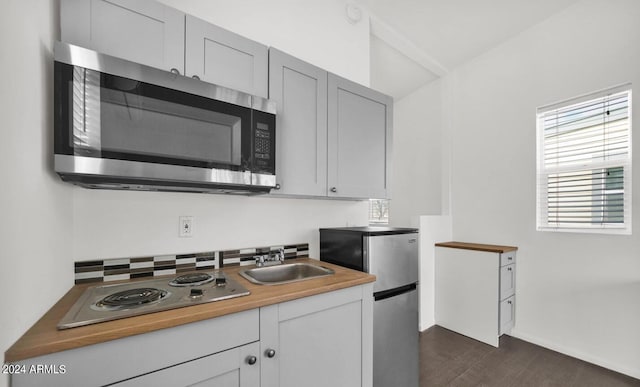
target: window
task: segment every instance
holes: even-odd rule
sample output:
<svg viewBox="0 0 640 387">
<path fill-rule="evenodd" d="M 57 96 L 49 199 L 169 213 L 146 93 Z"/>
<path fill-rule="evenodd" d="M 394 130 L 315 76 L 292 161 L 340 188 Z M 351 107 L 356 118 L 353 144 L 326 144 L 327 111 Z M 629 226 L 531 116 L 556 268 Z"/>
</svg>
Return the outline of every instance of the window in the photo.
<svg viewBox="0 0 640 387">
<path fill-rule="evenodd" d="M 370 199 L 369 206 L 369 224 L 388 224 L 389 218 L 388 220 L 389 206 L 389 200 L 383 199 Z"/>
<path fill-rule="evenodd" d="M 631 84 L 611 89 L 541 108 L 537 112 L 538 161 L 537 166 L 537 230 L 614 233 L 631 234 Z"/>
</svg>

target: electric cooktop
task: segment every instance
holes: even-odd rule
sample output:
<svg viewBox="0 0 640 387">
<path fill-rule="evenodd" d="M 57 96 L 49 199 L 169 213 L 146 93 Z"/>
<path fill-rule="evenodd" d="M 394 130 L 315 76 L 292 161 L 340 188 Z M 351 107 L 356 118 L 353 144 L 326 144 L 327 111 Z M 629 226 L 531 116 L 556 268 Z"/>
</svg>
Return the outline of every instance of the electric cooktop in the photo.
<svg viewBox="0 0 640 387">
<path fill-rule="evenodd" d="M 57 325 L 58 330 L 65 329 L 177 308 L 249 295 L 249 291 L 236 281 L 225 277 L 221 271 L 211 271 L 209 272 L 196 272 L 184 274 L 171 279 L 166 278 L 107 285 L 94 286 L 87 288 L 81 296 Z"/>
</svg>

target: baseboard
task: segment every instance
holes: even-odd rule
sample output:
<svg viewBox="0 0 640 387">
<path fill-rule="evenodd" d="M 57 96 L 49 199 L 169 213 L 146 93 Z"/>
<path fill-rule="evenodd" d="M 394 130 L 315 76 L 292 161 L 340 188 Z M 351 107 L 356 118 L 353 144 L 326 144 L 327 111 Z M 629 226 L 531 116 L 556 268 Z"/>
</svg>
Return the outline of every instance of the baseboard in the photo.
<svg viewBox="0 0 640 387">
<path fill-rule="evenodd" d="M 432 322 L 431 325 L 425 326 L 421 323 L 420 325 L 419 323 L 419 331 L 422 332 L 426 331 L 427 330 L 435 325 L 435 322 Z"/>
<path fill-rule="evenodd" d="M 512 329 L 512 332 L 508 335 L 554 351 L 600 366 L 619 373 L 624 374 L 637 379 L 640 379 L 640 369 L 634 369 L 620 366 L 620 365 L 609 362 L 601 358 L 575 350 L 575 349 L 557 344 L 528 334 L 517 331 L 516 329 Z"/>
</svg>

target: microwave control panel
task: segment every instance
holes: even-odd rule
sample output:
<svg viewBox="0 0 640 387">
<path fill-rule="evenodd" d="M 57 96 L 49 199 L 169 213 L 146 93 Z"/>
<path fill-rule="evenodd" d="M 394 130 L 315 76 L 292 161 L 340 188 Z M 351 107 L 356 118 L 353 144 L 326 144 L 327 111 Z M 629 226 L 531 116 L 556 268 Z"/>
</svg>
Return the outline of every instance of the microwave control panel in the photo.
<svg viewBox="0 0 640 387">
<path fill-rule="evenodd" d="M 268 130 L 268 126 L 258 122 L 255 134 L 254 150 L 256 158 L 264 158 L 268 159 L 271 151 L 271 134 Z"/>
<path fill-rule="evenodd" d="M 264 173 L 275 174 L 275 116 L 263 113 L 259 115 L 265 117 L 256 117 L 256 113 L 254 110 L 254 119 L 258 118 L 254 123 L 253 154 L 253 159 L 254 171 Z"/>
</svg>

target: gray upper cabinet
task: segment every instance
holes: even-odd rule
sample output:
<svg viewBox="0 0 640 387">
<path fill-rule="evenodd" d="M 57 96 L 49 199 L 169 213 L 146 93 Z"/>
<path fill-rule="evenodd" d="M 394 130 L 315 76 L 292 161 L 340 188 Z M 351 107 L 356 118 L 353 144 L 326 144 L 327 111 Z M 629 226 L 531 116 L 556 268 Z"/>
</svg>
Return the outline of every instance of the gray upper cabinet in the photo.
<svg viewBox="0 0 640 387">
<path fill-rule="evenodd" d="M 117 0 L 62 0 L 61 5 L 61 39 L 65 42 L 154 67 L 168 70 L 175 69 L 184 74 L 184 54 L 185 14 L 174 9 L 152 0 L 139 0 L 135 1 Z"/>
<path fill-rule="evenodd" d="M 277 194 L 295 195 L 326 196 L 327 186 L 327 71 L 307 63 L 271 47 L 269 51 L 269 98 L 275 101 L 277 106 L 276 167 L 277 188 L 271 192 Z"/>
<path fill-rule="evenodd" d="M 266 98 L 268 93 L 268 47 L 261 44 L 189 15 L 186 15 L 185 76 L 196 76 L 205 81 L 248 93 Z"/>
<path fill-rule="evenodd" d="M 390 198 L 389 180 L 391 164 L 392 122 L 393 101 L 391 97 L 329 73 L 328 82 L 328 191 L 329 197 L 354 198 Z"/>
<path fill-rule="evenodd" d="M 271 47 L 269 53 L 269 98 L 277 102 L 277 138 L 276 176 L 279 189 L 273 190 L 273 194 L 359 199 L 390 198 L 389 179 L 392 133 L 392 118 L 393 102 L 390 97 L 335 75 L 284 53 Z"/>
<path fill-rule="evenodd" d="M 110 55 L 169 71 L 173 69 L 186 76 L 196 76 L 202 80 L 266 98 L 268 90 L 268 47 L 184 13 L 153 0 L 61 0 L 61 41 L 81 46 Z"/>
</svg>

